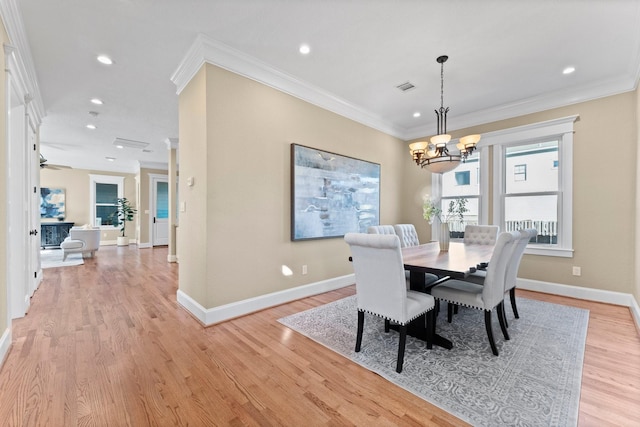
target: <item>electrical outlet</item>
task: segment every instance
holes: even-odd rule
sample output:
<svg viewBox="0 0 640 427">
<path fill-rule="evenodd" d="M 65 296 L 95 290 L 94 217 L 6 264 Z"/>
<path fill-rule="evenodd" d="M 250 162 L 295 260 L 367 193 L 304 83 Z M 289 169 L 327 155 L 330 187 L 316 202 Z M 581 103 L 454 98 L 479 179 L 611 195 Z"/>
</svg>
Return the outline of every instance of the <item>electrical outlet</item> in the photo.
<svg viewBox="0 0 640 427">
<path fill-rule="evenodd" d="M 308 271 L 307 269 L 307 265 L 302 265 L 302 274 L 305 275 L 306 275 Z"/>
<path fill-rule="evenodd" d="M 572 271 L 573 275 L 576 276 L 581 276 L 581 267 L 577 266 L 573 266 Z"/>
</svg>

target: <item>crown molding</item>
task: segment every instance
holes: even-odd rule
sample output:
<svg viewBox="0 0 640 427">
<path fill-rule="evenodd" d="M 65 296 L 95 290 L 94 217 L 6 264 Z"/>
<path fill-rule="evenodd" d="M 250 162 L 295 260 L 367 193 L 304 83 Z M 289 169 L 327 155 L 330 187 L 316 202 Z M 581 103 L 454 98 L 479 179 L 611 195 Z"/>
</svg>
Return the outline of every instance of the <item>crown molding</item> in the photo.
<svg viewBox="0 0 640 427">
<path fill-rule="evenodd" d="M 139 168 L 154 169 L 163 170 L 167 170 L 168 168 L 168 163 L 159 162 L 155 162 L 139 161 L 138 164 L 139 164 Z"/>
<path fill-rule="evenodd" d="M 544 94 L 515 102 L 501 105 L 471 113 L 454 117 L 455 123 L 455 129 L 461 129 L 544 111 L 615 95 L 635 90 L 637 86 L 637 79 L 630 75 L 628 79 L 619 79 L 571 88 L 551 93 Z M 409 129 L 405 136 L 406 141 L 434 134 L 436 123 L 432 123 Z M 451 119 L 448 124 L 453 124 Z"/>
<path fill-rule="evenodd" d="M 174 150 L 179 148 L 179 139 L 177 138 L 167 138 L 165 141 L 165 143 L 167 147 L 168 150 Z"/>
<path fill-rule="evenodd" d="M 34 65 L 29 44 L 27 39 L 21 14 L 16 0 L 0 0 L 0 14 L 12 48 L 10 53 L 15 59 L 18 68 L 16 71 L 21 79 L 26 90 L 25 97 L 25 101 L 29 101 L 29 108 L 31 109 L 36 125 L 40 125 L 45 114 L 44 106 L 38 84 Z M 5 44 L 5 52 L 8 48 Z"/>
<path fill-rule="evenodd" d="M 350 103 L 320 88 L 300 80 L 273 67 L 257 59 L 200 33 L 170 79 L 176 85 L 178 95 L 206 62 L 263 84 L 350 119 L 398 138 L 405 136 L 406 130 L 390 123 L 383 118 L 373 114 L 358 106 Z"/>
<path fill-rule="evenodd" d="M 319 88 L 276 69 L 261 61 L 200 33 L 171 77 L 179 94 L 206 62 L 259 82 L 350 119 L 406 141 L 432 135 L 435 129 L 435 121 L 417 127 L 405 128 L 394 125 L 384 119 Z M 455 122 L 450 120 L 450 124 L 454 124 L 457 130 L 557 108 L 632 91 L 637 88 L 640 75 L 640 67 L 630 72 L 627 78 L 606 81 L 584 86 L 574 87 L 529 98 L 454 117 Z M 640 52 L 636 52 L 636 56 L 640 56 Z"/>
</svg>

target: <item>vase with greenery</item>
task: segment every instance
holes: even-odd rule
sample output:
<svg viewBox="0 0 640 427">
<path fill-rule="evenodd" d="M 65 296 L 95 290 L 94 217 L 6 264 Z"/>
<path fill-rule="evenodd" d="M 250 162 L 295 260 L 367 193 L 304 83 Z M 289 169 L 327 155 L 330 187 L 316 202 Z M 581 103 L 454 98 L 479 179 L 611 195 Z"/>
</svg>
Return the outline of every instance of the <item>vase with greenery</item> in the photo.
<svg viewBox="0 0 640 427">
<path fill-rule="evenodd" d="M 130 222 L 134 220 L 134 216 L 138 211 L 132 207 L 130 201 L 126 198 L 117 198 L 117 211 L 109 215 L 109 219 L 113 222 L 111 223 L 116 227 L 120 226 L 120 232 L 121 234 L 118 238 L 118 245 L 126 244 L 125 237 L 125 232 L 126 222 Z"/>
<path fill-rule="evenodd" d="M 467 199 L 463 198 L 457 198 L 449 201 L 448 209 L 444 212 L 443 212 L 442 208 L 433 200 L 428 196 L 424 197 L 423 212 L 423 216 L 431 225 L 436 219 L 440 225 L 439 245 L 441 251 L 448 251 L 450 238 L 449 222 L 454 219 L 464 220 L 464 214 L 470 210 L 466 207 Z"/>
</svg>

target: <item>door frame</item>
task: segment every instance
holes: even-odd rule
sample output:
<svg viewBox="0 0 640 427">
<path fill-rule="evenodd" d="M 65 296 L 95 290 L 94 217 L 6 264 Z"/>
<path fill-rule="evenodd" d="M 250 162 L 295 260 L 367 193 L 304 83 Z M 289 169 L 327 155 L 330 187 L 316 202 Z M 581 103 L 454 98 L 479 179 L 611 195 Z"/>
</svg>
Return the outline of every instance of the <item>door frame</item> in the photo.
<svg viewBox="0 0 640 427">
<path fill-rule="evenodd" d="M 149 173 L 149 219 L 149 243 L 151 247 L 156 246 L 155 241 L 155 232 L 153 218 L 155 215 L 157 202 L 156 197 L 155 187 L 157 182 L 165 182 L 169 183 L 168 176 L 167 174 L 155 174 Z M 170 222 L 169 220 L 167 226 L 170 227 Z"/>
</svg>

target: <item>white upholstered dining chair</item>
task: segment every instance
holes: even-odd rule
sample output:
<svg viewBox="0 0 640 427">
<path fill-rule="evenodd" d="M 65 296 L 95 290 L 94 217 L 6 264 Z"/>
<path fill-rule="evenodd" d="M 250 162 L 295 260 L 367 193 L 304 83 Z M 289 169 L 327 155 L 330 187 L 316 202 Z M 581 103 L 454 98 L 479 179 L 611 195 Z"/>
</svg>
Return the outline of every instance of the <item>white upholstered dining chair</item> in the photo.
<svg viewBox="0 0 640 427">
<path fill-rule="evenodd" d="M 358 317 L 357 334 L 355 351 L 359 352 L 361 348 L 365 313 L 371 314 L 384 318 L 385 322 L 385 332 L 389 332 L 389 321 L 399 324 L 399 339 L 396 372 L 401 373 L 403 366 L 407 329 L 407 325 L 413 321 L 426 321 L 424 314 L 429 312 L 433 316 L 434 299 L 431 295 L 406 289 L 406 281 L 404 271 L 404 265 L 398 236 L 390 235 L 355 233 L 347 233 L 344 239 L 350 247 L 355 275 Z M 427 337 L 428 348 L 431 348 L 431 337 Z M 432 332 L 432 327 L 427 327 L 428 333 Z"/>
<path fill-rule="evenodd" d="M 369 226 L 367 230 L 367 233 L 372 234 L 379 234 L 396 235 L 396 233 L 393 225 L 378 225 L 376 226 Z"/>
<path fill-rule="evenodd" d="M 416 246 L 420 245 L 419 239 L 414 224 L 395 224 L 394 227 L 396 233 L 400 239 L 401 247 L 407 247 Z"/>
<path fill-rule="evenodd" d="M 447 303 L 469 307 L 484 311 L 486 332 L 493 354 L 497 356 L 499 354 L 494 340 L 491 324 L 491 312 L 496 309 L 505 341 L 510 339 L 506 328 L 503 305 L 505 292 L 506 269 L 510 261 L 512 249 L 520 236 L 520 232 L 505 232 L 499 234 L 487 271 L 483 285 L 455 279 L 449 280 L 432 288 L 431 293 L 436 299 Z M 450 320 L 452 307 L 449 305 L 448 312 Z"/>
<path fill-rule="evenodd" d="M 393 226 L 394 232 L 399 237 L 402 248 L 416 246 L 420 245 L 419 239 L 414 224 L 397 224 Z M 439 277 L 433 274 L 429 273 L 424 273 L 425 277 L 425 287 L 437 281 Z M 407 279 L 409 278 L 410 274 L 407 270 L 406 275 Z M 424 291 L 424 288 L 419 290 Z"/>
<path fill-rule="evenodd" d="M 517 275 L 522 258 L 527 245 L 531 239 L 537 235 L 537 230 L 533 228 L 518 231 L 520 235 L 517 241 L 514 245 L 511 253 L 509 263 L 506 270 L 505 285 L 505 297 L 508 292 L 513 313 L 515 318 L 519 318 L 516 301 L 515 292 L 517 281 Z M 487 272 L 479 270 L 467 276 L 464 280 L 483 285 Z"/>
<path fill-rule="evenodd" d="M 496 241 L 499 230 L 499 226 L 491 225 L 466 225 L 465 227 L 463 243 L 468 244 L 481 244 L 494 245 Z"/>
</svg>

